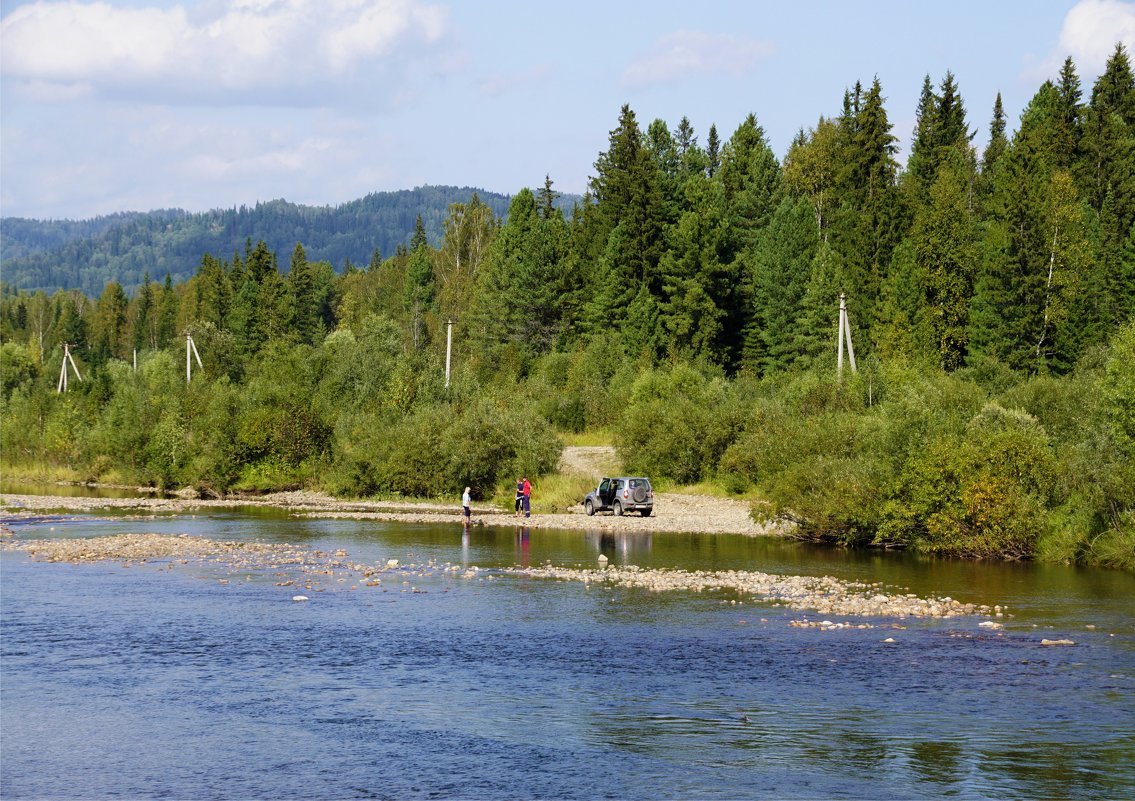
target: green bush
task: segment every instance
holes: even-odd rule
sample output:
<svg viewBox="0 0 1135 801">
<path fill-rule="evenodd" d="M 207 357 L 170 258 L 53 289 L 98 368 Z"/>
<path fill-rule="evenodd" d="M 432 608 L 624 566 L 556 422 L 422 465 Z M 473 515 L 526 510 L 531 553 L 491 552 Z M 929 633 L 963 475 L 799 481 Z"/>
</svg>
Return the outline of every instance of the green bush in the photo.
<svg viewBox="0 0 1135 801">
<path fill-rule="evenodd" d="M 933 439 L 906 466 L 889 497 L 875 540 L 878 544 L 907 546 L 926 552 L 975 557 L 1024 558 L 1032 554 L 1037 541 L 1048 529 L 1047 507 L 1055 484 L 1055 464 L 1044 429 L 1030 415 L 989 403 L 973 418 L 963 435 L 947 434 Z"/>
<path fill-rule="evenodd" d="M 740 431 L 743 410 L 723 379 L 716 377 L 709 378 L 687 365 L 679 364 L 669 369 L 646 372 L 635 382 L 629 403 L 616 430 L 616 446 L 627 471 L 686 484 L 698 482 L 715 474 L 722 456 Z"/>
</svg>

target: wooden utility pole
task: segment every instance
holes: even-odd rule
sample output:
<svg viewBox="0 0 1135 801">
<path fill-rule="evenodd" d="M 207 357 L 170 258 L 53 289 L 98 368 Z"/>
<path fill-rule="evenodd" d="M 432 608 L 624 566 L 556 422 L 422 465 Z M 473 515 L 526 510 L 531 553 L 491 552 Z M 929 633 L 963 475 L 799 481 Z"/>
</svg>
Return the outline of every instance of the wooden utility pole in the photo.
<svg viewBox="0 0 1135 801">
<path fill-rule="evenodd" d="M 839 327 L 837 351 L 837 374 L 842 377 L 844 357 L 844 346 L 845 340 L 849 359 L 851 371 L 856 373 L 857 370 L 848 319 L 845 293 L 841 293 L 840 297 L 839 318 Z"/>
<path fill-rule="evenodd" d="M 70 352 L 68 343 L 63 343 L 64 350 L 64 354 L 61 372 L 57 388 L 58 393 L 66 392 L 68 387 L 68 365 L 69 363 L 77 379 L 82 382 L 81 376 Z"/>
<path fill-rule="evenodd" d="M 447 325 L 446 365 L 445 368 L 445 387 L 448 391 L 450 385 L 451 367 L 452 345 L 452 334 L 454 321 L 448 318 Z"/>
<path fill-rule="evenodd" d="M 186 336 L 186 379 L 188 384 L 191 379 L 191 356 L 195 358 L 199 368 L 203 370 L 203 365 L 191 335 L 187 331 Z"/>
</svg>

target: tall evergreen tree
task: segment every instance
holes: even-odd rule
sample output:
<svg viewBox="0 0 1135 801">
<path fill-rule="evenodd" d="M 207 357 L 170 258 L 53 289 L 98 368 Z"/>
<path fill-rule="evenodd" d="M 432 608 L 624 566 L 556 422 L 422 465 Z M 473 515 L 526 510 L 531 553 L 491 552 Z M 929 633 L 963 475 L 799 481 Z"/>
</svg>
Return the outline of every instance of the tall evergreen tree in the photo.
<svg viewBox="0 0 1135 801">
<path fill-rule="evenodd" d="M 715 124 L 711 124 L 707 137 L 706 156 L 706 172 L 709 178 L 713 178 L 720 164 L 720 142 L 718 133 Z"/>
<path fill-rule="evenodd" d="M 177 335 L 177 316 L 179 305 L 177 295 L 173 286 L 171 274 L 167 272 L 158 301 L 158 307 L 157 348 L 166 348 L 173 342 Z"/>
<path fill-rule="evenodd" d="M 661 276 L 657 267 L 665 249 L 666 205 L 662 199 L 660 170 L 644 142 L 633 111 L 625 104 L 621 110 L 618 128 L 611 131 L 609 149 L 600 155 L 596 163 L 597 174 L 591 181 L 591 192 L 596 201 L 595 217 L 602 244 L 587 314 L 591 331 L 607 330 L 613 322 L 618 328 L 626 319 L 630 303 L 638 296 L 640 287 L 645 287 L 648 294 L 657 297 L 661 291 Z M 643 341 L 653 341 L 657 332 L 640 332 Z"/>
<path fill-rule="evenodd" d="M 405 277 L 404 292 L 404 305 L 409 318 L 410 341 L 415 352 L 420 351 L 427 343 L 426 316 L 432 307 L 435 295 L 435 280 L 433 260 L 421 215 L 416 217 L 414 233 L 411 240 Z"/>
<path fill-rule="evenodd" d="M 151 349 L 155 347 L 151 331 L 154 308 L 153 285 L 150 279 L 150 275 L 147 270 L 144 274 L 142 284 L 135 294 L 133 305 L 132 345 L 135 350 Z"/>
<path fill-rule="evenodd" d="M 721 182 L 743 247 L 751 246 L 755 243 L 758 232 L 766 226 L 779 198 L 781 177 L 779 164 L 769 145 L 764 131 L 753 114 L 749 114 L 726 144 L 722 153 L 721 166 L 716 176 Z"/>
<path fill-rule="evenodd" d="M 746 367 L 755 368 L 759 374 L 768 374 L 787 369 L 804 356 L 801 346 L 806 334 L 800 330 L 811 267 L 820 244 L 818 232 L 812 222 L 812 207 L 805 197 L 786 198 L 779 204 L 753 253 L 752 290 L 754 315 L 745 335 Z M 758 364 L 751 363 L 755 356 Z"/>
<path fill-rule="evenodd" d="M 1057 130 L 1059 138 L 1055 145 L 1056 150 L 1054 162 L 1055 167 L 1071 168 L 1080 156 L 1083 128 L 1080 80 L 1077 74 L 1072 58 L 1068 57 L 1063 64 L 1057 89 L 1060 97 L 1060 124 Z"/>
<path fill-rule="evenodd" d="M 317 297 L 314 272 L 306 257 L 306 252 L 301 243 L 297 243 L 291 258 L 287 283 L 287 290 L 284 294 L 286 300 L 282 305 L 290 313 L 289 328 L 299 341 L 306 344 L 314 344 L 323 338 L 323 323 L 319 301 Z"/>
<path fill-rule="evenodd" d="M 974 166 L 970 149 L 960 143 L 940 164 L 926 204 L 916 215 L 911 237 L 919 273 L 923 276 L 925 295 L 925 312 L 933 338 L 940 366 L 947 371 L 962 367 L 967 350 L 969 307 L 977 265 L 977 222 L 971 197 Z"/>
<path fill-rule="evenodd" d="M 97 305 L 91 356 L 99 364 L 111 358 L 124 358 L 126 354 L 128 309 L 129 303 L 124 290 L 119 283 L 112 281 L 107 284 Z"/>
<path fill-rule="evenodd" d="M 659 309 L 660 321 L 667 338 L 667 347 L 672 353 L 719 363 L 730 363 L 736 340 L 729 328 L 730 316 L 738 305 L 737 267 L 732 263 L 735 247 L 728 205 L 721 182 L 699 175 L 690 177 L 685 189 L 687 209 L 672 231 L 670 245 L 662 261 L 663 283 L 663 301 Z"/>
<path fill-rule="evenodd" d="M 841 154 L 843 163 L 839 184 L 841 202 L 840 219 L 833 244 L 845 266 L 843 276 L 846 283 L 841 289 L 856 304 L 856 338 L 864 344 L 876 318 L 876 305 L 893 249 L 901 236 L 901 208 L 896 183 L 897 166 L 894 155 L 897 150 L 885 109 L 879 81 L 875 79 L 865 95 L 857 82 L 854 92 L 845 96 L 845 107 L 853 116 L 840 119 Z"/>
<path fill-rule="evenodd" d="M 959 146 L 967 146 L 974 134 L 969 131 L 963 102 L 952 72 L 947 71 L 937 94 L 932 91 L 929 76 L 925 77 L 921 96 L 916 114 L 916 130 L 904 182 L 908 185 L 908 195 L 916 208 L 927 203 L 930 189 L 936 178 L 939 167 L 949 151 Z"/>
<path fill-rule="evenodd" d="M 994 169 L 996 164 L 1008 146 L 1008 139 L 1006 135 L 1006 122 L 1000 91 L 996 96 L 990 127 L 990 137 L 982 157 L 981 168 L 983 175 L 990 175 Z"/>
</svg>

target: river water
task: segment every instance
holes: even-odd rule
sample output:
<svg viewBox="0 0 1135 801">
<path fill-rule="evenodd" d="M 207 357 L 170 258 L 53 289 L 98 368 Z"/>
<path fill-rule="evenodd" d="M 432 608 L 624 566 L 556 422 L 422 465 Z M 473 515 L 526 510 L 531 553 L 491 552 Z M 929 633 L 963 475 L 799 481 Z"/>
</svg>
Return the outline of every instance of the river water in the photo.
<svg viewBox="0 0 1135 801">
<path fill-rule="evenodd" d="M 714 535 L 615 536 L 581 532 L 295 519 L 279 513 L 252 511 L 142 519 L 79 518 L 8 522 L 18 539 L 154 532 L 303 545 L 368 563 L 399 559 L 377 587 L 331 577 L 302 603 L 277 572 L 178 562 L 67 564 L 34 562 L 19 550 L 0 556 L 0 795 L 5 799 L 667 798 L 967 798 L 1112 799 L 1135 797 L 1135 575 L 1058 566 L 962 562 L 824 549 L 765 539 Z M 1008 608 L 1002 631 L 978 625 L 989 618 L 848 620 L 875 628 L 828 630 L 790 626 L 808 614 L 729 593 L 655 592 L 538 579 L 503 571 L 518 565 L 594 566 L 601 552 L 615 565 L 692 570 L 742 569 L 784 574 L 829 575 Z M 479 566 L 478 579 L 418 566 Z M 1042 646 L 1043 639 L 1073 639 L 1074 647 Z"/>
</svg>

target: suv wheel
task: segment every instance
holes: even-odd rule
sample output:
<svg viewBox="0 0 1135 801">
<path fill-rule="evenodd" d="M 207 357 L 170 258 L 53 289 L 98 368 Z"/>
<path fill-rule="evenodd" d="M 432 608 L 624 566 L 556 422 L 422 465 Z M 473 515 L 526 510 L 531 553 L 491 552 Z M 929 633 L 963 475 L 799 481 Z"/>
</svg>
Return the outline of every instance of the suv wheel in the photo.
<svg viewBox="0 0 1135 801">
<path fill-rule="evenodd" d="M 585 512 L 588 516 L 592 516 L 595 514 L 595 510 L 594 505 L 591 499 L 586 499 L 584 505 Z"/>
<path fill-rule="evenodd" d="M 623 508 L 621 502 L 615 500 L 613 507 L 613 511 L 614 515 L 619 516 L 623 516 Z"/>
<path fill-rule="evenodd" d="M 652 513 L 652 508 L 641 509 L 641 516 L 645 518 L 646 517 L 650 517 Z"/>
</svg>

